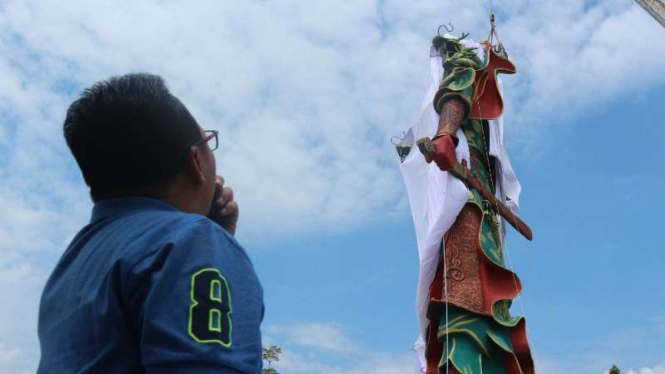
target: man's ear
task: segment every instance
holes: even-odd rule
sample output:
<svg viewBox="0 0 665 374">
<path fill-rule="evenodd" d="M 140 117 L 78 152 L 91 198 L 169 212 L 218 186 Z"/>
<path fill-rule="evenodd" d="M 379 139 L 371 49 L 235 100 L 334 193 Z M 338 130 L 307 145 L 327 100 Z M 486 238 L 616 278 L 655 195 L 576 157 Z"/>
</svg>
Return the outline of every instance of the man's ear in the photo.
<svg viewBox="0 0 665 374">
<path fill-rule="evenodd" d="M 186 160 L 185 159 L 184 171 L 186 176 L 192 183 L 196 184 L 200 184 L 206 181 L 205 174 L 204 159 L 200 148 L 196 146 L 193 146 L 188 149 Z"/>
</svg>

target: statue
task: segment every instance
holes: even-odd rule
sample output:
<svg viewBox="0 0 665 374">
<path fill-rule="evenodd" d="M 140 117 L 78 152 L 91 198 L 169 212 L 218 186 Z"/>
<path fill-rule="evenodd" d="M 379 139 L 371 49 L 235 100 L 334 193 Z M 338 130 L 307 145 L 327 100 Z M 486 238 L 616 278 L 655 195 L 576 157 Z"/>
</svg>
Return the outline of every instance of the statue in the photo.
<svg viewBox="0 0 665 374">
<path fill-rule="evenodd" d="M 501 83 L 496 73 L 515 74 L 517 69 L 509 60 L 502 44 L 491 46 L 495 30 L 492 14 L 492 31 L 488 42 L 476 43 L 466 39 L 466 35 L 456 38 L 449 34 L 435 36 L 430 51 L 430 63 L 433 82 L 423 102 L 420 115 L 397 147 L 401 161 L 400 168 L 406 185 L 415 225 L 421 266 L 417 302 L 417 312 L 421 333 L 421 371 L 430 374 L 534 374 L 535 370 L 528 343 L 524 318 L 511 316 L 509 311 L 512 301 L 521 291 L 521 284 L 517 276 L 505 266 L 503 252 L 506 222 L 531 241 L 532 234 L 528 226 L 518 218 L 520 186 L 508 158 L 503 141 L 503 104 Z M 410 150 L 415 142 L 421 152 Z"/>
</svg>

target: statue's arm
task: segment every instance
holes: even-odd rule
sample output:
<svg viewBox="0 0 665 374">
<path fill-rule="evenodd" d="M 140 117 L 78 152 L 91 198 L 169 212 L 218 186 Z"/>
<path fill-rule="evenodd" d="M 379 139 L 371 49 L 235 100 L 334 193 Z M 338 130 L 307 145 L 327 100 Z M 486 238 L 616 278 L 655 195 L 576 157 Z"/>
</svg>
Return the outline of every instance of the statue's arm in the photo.
<svg viewBox="0 0 665 374">
<path fill-rule="evenodd" d="M 462 101 L 453 98 L 444 102 L 441 109 L 437 132 L 433 140 L 435 150 L 433 155 L 425 155 L 425 159 L 427 163 L 434 161 L 441 170 L 448 171 L 454 167 L 456 160 L 455 149 L 458 143 L 458 139 L 455 134 L 465 119 L 466 115 L 465 107 Z"/>
<path fill-rule="evenodd" d="M 473 68 L 457 68 L 463 64 L 458 56 L 476 56 L 473 51 L 460 45 L 458 41 L 441 38 L 435 38 L 434 45 L 443 58 L 445 75 L 433 100 L 433 107 L 440 116 L 437 129 L 433 142 L 436 150 L 432 156 L 426 155 L 425 159 L 428 163 L 434 161 L 441 170 L 448 171 L 452 169 L 456 162 L 455 150 L 459 141 L 456 134 L 460 127 L 469 116 L 473 94 L 473 82 L 475 75 Z M 457 51 L 457 53 L 450 52 Z"/>
<path fill-rule="evenodd" d="M 464 103 L 460 100 L 456 99 L 452 99 L 445 102 L 441 110 L 437 132 L 434 137 L 434 139 L 448 135 L 452 136 L 455 140 L 455 144 L 457 144 L 457 138 L 456 133 L 463 122 L 466 118 L 466 113 Z"/>
</svg>

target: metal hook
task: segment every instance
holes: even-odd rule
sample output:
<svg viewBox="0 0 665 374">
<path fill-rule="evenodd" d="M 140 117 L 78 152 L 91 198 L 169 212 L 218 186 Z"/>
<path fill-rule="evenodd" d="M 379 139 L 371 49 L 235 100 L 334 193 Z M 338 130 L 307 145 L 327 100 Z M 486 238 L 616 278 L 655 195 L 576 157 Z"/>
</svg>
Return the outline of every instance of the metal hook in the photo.
<svg viewBox="0 0 665 374">
<path fill-rule="evenodd" d="M 407 136 L 405 135 L 407 134 L 403 133 L 402 137 L 395 135 L 390 138 L 390 142 L 394 145 L 396 146 L 400 144 L 402 144 L 402 140 Z M 397 140 L 397 141 L 395 140 L 396 138 Z"/>
<path fill-rule="evenodd" d="M 493 49 L 495 53 L 500 54 L 501 54 L 505 53 L 505 50 L 502 44 L 503 43 L 499 43 L 499 44 L 492 46 Z"/>
<path fill-rule="evenodd" d="M 450 28 L 444 24 L 440 25 L 437 31 L 437 33 L 440 37 L 441 36 L 440 31 L 442 27 L 446 29 L 449 33 L 453 31 L 454 29 L 453 25 L 449 22 L 449 24 L 448 24 Z"/>
</svg>

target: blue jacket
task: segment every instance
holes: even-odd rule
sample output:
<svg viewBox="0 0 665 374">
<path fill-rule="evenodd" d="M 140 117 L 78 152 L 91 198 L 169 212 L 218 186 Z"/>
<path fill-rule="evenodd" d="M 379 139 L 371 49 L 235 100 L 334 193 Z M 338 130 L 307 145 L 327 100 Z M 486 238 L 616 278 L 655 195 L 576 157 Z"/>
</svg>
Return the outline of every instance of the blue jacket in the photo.
<svg viewBox="0 0 665 374">
<path fill-rule="evenodd" d="M 78 233 L 66 250 L 46 284 L 41 300 L 38 329 L 42 356 L 37 374 L 130 373 L 162 374 L 167 373 L 260 373 L 262 365 L 260 325 L 263 317 L 263 291 L 252 264 L 243 248 L 228 232 L 204 216 L 185 213 L 162 201 L 139 197 L 124 197 L 99 202 L 94 207 L 91 222 Z"/>
</svg>

